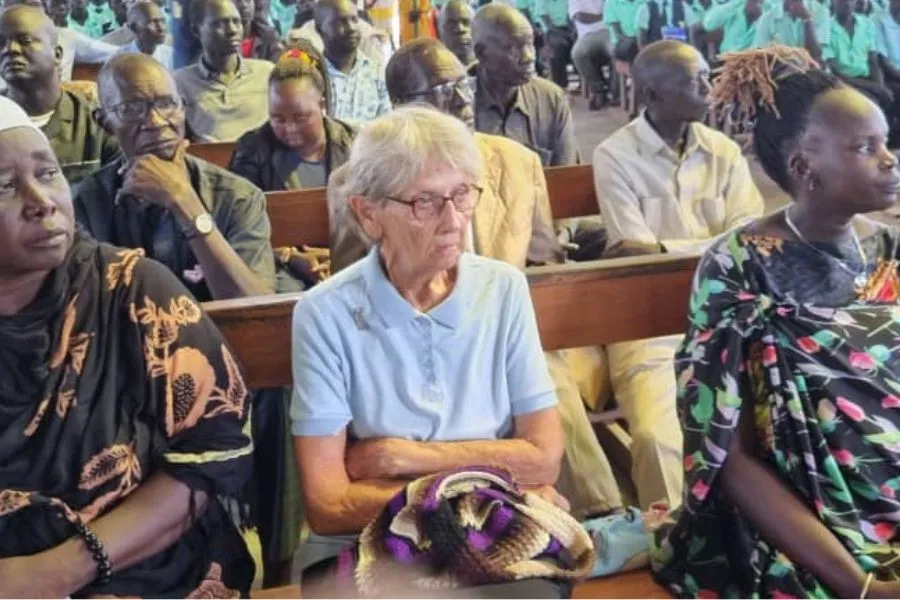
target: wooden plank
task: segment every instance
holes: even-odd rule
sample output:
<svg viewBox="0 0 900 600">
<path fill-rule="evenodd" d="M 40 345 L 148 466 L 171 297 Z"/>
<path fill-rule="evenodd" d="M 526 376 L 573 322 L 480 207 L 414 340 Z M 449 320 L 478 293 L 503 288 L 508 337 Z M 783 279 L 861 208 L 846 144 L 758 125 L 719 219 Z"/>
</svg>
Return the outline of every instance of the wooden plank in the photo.
<svg viewBox="0 0 900 600">
<path fill-rule="evenodd" d="M 634 598 L 657 599 L 674 598 L 669 591 L 654 580 L 648 568 L 585 581 L 576 585 L 572 597 L 576 599 L 611 598 L 621 598 L 630 599 Z"/>
<path fill-rule="evenodd" d="M 590 164 L 572 166 L 554 167 L 546 168 L 544 172 L 553 216 L 556 219 L 581 217 L 599 214 L 599 207 L 596 197 L 592 168 Z"/>
<path fill-rule="evenodd" d="M 224 169 L 227 168 L 236 145 L 234 142 L 217 142 L 213 143 L 199 143 L 189 145 L 187 152 L 192 155 L 214 164 Z"/>
<path fill-rule="evenodd" d="M 596 345 L 683 332 L 685 328 L 691 279 L 697 263 L 697 256 L 677 256 L 640 257 L 541 267 L 528 273 L 543 346 L 547 350 Z M 289 294 L 212 302 L 203 305 L 231 344 L 244 368 L 248 385 L 257 389 L 291 384 L 291 314 L 299 294 Z"/>
<path fill-rule="evenodd" d="M 697 256 L 660 255 L 588 262 L 528 269 L 529 281 L 543 346 L 547 350 L 597 345 L 685 332 L 688 309 L 690 284 L 698 260 Z"/>
<path fill-rule="evenodd" d="M 72 80 L 76 80 L 96 82 L 99 71 L 103 64 L 80 63 L 76 63 L 73 66 Z"/>
<path fill-rule="evenodd" d="M 276 247 L 308 245 L 329 248 L 329 219 L 325 188 L 307 189 L 266 193 L 268 214 L 272 228 L 272 245 Z M 595 198 L 591 167 L 587 164 L 571 167 L 555 167 L 545 170 L 554 218 L 566 218 L 598 214 L 599 209 Z M 208 154 L 204 158 L 213 162 L 213 152 L 226 152 L 222 149 L 216 150 L 212 146 L 224 146 L 224 144 L 200 144 L 189 147 L 189 152 L 201 151 Z"/>
<path fill-rule="evenodd" d="M 266 193 L 267 211 L 272 228 L 271 242 L 273 247 L 310 245 L 326 248 L 330 247 L 329 232 L 329 219 L 325 187 L 308 189 Z"/>
</svg>

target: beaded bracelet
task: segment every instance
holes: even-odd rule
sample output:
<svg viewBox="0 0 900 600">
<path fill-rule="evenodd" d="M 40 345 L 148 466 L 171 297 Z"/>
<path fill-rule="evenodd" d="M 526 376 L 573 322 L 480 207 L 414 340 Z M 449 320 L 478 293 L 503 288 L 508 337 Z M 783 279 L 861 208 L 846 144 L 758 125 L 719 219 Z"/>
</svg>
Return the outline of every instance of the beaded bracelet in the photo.
<svg viewBox="0 0 900 600">
<path fill-rule="evenodd" d="M 97 565 L 97 576 L 96 581 L 102 584 L 106 584 L 110 582 L 112 577 L 112 569 L 109 556 L 102 543 L 93 531 L 86 526 L 79 518 L 74 524 L 76 531 L 83 540 L 91 553 L 94 560 Z"/>
</svg>

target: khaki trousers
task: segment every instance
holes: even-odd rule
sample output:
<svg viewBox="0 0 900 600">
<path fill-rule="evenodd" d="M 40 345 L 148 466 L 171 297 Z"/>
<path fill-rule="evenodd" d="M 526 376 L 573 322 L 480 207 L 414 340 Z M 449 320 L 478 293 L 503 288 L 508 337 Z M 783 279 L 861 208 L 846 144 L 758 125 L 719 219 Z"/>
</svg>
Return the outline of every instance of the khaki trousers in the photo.
<svg viewBox="0 0 900 600">
<path fill-rule="evenodd" d="M 676 407 L 677 388 L 674 370 L 674 354 L 683 336 L 667 336 L 636 341 L 611 344 L 606 347 L 612 391 L 627 420 L 632 441 L 632 479 L 637 489 L 640 507 L 646 511 L 653 502 L 665 500 L 672 509 L 680 505 L 683 480 L 683 438 Z"/>
<path fill-rule="evenodd" d="M 565 452 L 557 485 L 558 491 L 570 501 L 572 514 L 578 519 L 596 513 L 602 513 L 622 506 L 621 496 L 609 462 L 598 441 L 588 417 L 582 398 L 594 399 L 603 395 L 602 385 L 606 370 L 602 352 L 592 348 L 582 348 L 545 353 L 550 373 L 556 385 L 560 411 L 565 435 Z"/>
</svg>

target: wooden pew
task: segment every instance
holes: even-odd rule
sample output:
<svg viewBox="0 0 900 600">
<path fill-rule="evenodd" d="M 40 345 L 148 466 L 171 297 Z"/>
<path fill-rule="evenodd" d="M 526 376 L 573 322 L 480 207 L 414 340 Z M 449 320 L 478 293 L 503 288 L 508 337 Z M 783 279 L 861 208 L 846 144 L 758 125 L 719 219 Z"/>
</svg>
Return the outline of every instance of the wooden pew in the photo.
<svg viewBox="0 0 900 600">
<path fill-rule="evenodd" d="M 572 166 L 552 167 L 546 168 L 544 171 L 552 212 L 554 219 L 573 218 L 599 214 L 599 206 L 596 198 L 592 168 L 590 164 Z"/>
<path fill-rule="evenodd" d="M 276 247 L 305 245 L 329 247 L 329 236 L 326 192 L 324 188 L 307 189 L 266 193 L 268 214 L 272 227 L 272 245 Z M 569 167 L 553 167 L 545 170 L 553 215 L 556 219 L 595 215 L 599 212 L 594 190 L 592 171 L 588 164 Z M 211 144 L 189 146 L 189 152 L 194 152 L 198 149 Z M 215 151 L 211 148 L 202 150 L 212 155 Z M 209 160 L 208 156 L 201 156 Z"/>
<path fill-rule="evenodd" d="M 543 347 L 547 350 L 602 344 L 684 332 L 686 325 L 691 280 L 698 260 L 696 256 L 660 255 L 533 268 L 527 272 Z M 246 380 L 251 387 L 270 387 L 291 384 L 290 346 L 291 318 L 295 302 L 301 294 L 207 302 L 204 307 L 228 340 L 243 366 Z M 575 586 L 574 598 L 671 598 L 670 594 L 655 582 L 647 569 L 588 581 Z M 299 589 L 293 586 L 254 593 L 255 598 L 298 597 Z"/>
<path fill-rule="evenodd" d="M 527 271 L 543 347 L 547 351 L 640 339 L 683 332 L 686 327 L 690 282 L 697 263 L 697 256 L 661 255 L 538 267 Z M 233 347 L 245 370 L 247 382 L 251 387 L 262 388 L 289 384 L 291 380 L 290 357 L 290 334 L 292 309 L 300 294 L 285 294 L 205 303 L 205 308 Z"/>
<path fill-rule="evenodd" d="M 92 64 L 94 63 L 75 63 L 73 67 L 72 79 L 75 80 L 96 82 L 99 71 L 102 66 L 100 63 Z"/>
<path fill-rule="evenodd" d="M 187 153 L 212 163 L 224 169 L 227 168 L 236 145 L 234 142 L 218 142 L 214 143 L 200 143 L 192 144 L 187 148 Z"/>
</svg>

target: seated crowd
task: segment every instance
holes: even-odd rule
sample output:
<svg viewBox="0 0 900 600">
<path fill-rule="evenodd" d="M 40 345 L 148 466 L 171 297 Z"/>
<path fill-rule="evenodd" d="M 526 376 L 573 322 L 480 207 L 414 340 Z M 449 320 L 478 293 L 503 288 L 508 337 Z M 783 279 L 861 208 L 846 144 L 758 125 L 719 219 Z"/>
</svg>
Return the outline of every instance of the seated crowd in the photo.
<svg viewBox="0 0 900 600">
<path fill-rule="evenodd" d="M 900 123 L 900 1 L 806 0 L 542 0 L 472 6 L 463 0 L 442 2 L 435 12 L 438 38 L 423 37 L 392 48 L 355 2 L 255 0 L 6 1 L 0 19 L 0 196 L 0 597 L 245 597 L 262 581 L 302 583 L 303 596 L 398 595 L 473 597 L 568 597 L 579 579 L 621 569 L 640 555 L 671 594 L 686 597 L 900 597 L 898 466 L 900 231 L 862 214 L 889 209 L 900 191 L 898 160 L 888 148 Z M 529 269 L 561 274 L 573 260 L 653 262 L 661 255 L 699 256 L 684 334 L 545 352 L 529 290 Z M 292 293 L 291 387 L 249 390 L 236 354 L 200 303 Z M 616 85 L 630 85 L 636 100 L 631 120 L 592 149 L 590 166 L 597 206 L 592 216 L 555 222 L 545 169 L 581 163 L 568 91 L 568 61 L 573 61 L 595 109 L 611 103 Z M 324 188 L 330 247 L 273 247 L 267 193 Z M 705 122 L 716 107 L 751 125 L 755 158 L 792 202 L 768 215 L 741 145 Z M 613 472 L 587 409 L 615 401 L 630 437 L 630 472 Z M 215 142 L 234 146 L 225 168 L 193 155 L 192 147 Z M 71 81 L 74 63 L 101 64 L 95 83 Z M 616 535 L 634 524 L 640 529 L 637 549 Z"/>
</svg>

